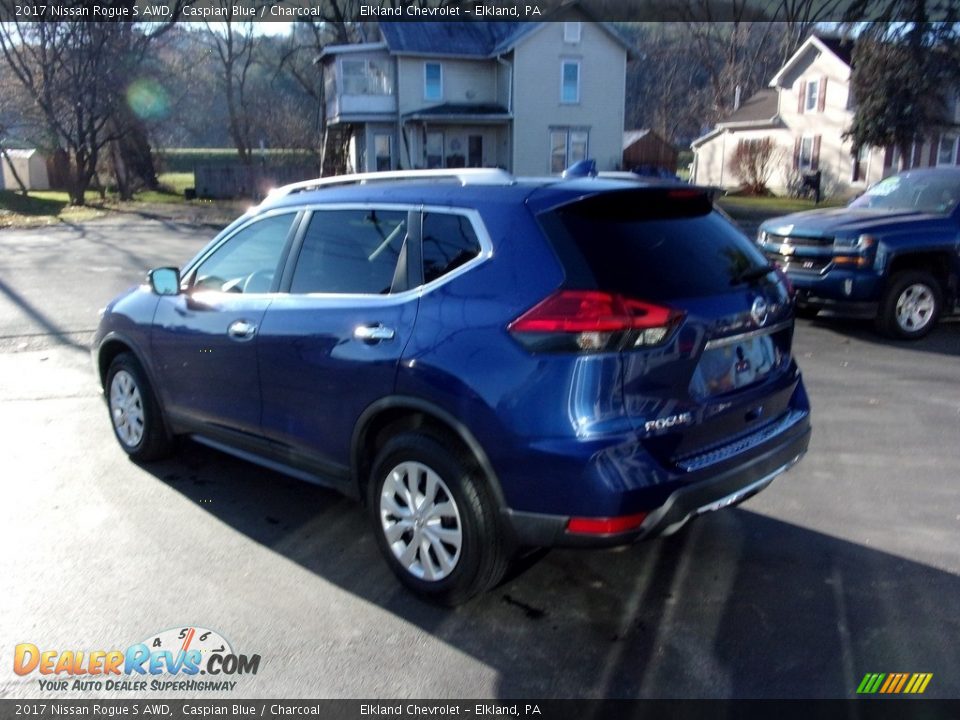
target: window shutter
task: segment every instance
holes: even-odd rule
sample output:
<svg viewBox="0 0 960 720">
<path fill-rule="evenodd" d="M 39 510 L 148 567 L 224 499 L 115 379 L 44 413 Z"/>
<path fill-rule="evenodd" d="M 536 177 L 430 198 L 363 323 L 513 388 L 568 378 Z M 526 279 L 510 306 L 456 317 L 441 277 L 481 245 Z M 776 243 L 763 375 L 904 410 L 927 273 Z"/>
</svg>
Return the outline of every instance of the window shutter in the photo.
<svg viewBox="0 0 960 720">
<path fill-rule="evenodd" d="M 802 139 L 800 138 L 796 138 L 795 143 L 793 157 L 793 169 L 799 169 L 801 147 Z"/>
<path fill-rule="evenodd" d="M 928 165 L 931 167 L 935 167 L 937 164 L 937 158 L 940 140 L 940 135 L 938 134 L 931 139 L 931 143 L 929 157 L 929 161 Z"/>
<path fill-rule="evenodd" d="M 801 115 L 804 111 L 806 88 L 806 81 L 802 79 L 799 85 L 799 90 L 798 105 L 797 112 Z"/>
<path fill-rule="evenodd" d="M 817 171 L 819 168 L 819 161 L 821 142 L 821 135 L 817 135 L 813 138 L 811 157 L 811 171 Z"/>
<path fill-rule="evenodd" d="M 818 91 L 817 111 L 821 113 L 824 112 L 825 106 L 827 80 L 827 76 L 823 76 L 820 80 Z"/>
</svg>

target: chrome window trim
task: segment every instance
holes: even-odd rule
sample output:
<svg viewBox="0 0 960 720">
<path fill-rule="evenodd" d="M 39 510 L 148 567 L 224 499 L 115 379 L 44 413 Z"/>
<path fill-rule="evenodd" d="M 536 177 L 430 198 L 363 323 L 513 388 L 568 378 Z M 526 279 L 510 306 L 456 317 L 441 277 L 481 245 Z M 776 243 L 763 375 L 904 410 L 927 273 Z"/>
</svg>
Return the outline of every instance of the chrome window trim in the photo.
<svg viewBox="0 0 960 720">
<path fill-rule="evenodd" d="M 465 216 L 469 220 L 480 245 L 480 253 L 471 260 L 450 272 L 429 282 L 396 294 L 384 295 L 377 295 L 365 293 L 278 293 L 278 295 L 288 295 L 292 297 L 327 299 L 348 299 L 352 301 L 365 301 L 374 304 L 392 304 L 409 300 L 429 293 L 485 262 L 493 256 L 493 246 L 492 241 L 479 213 L 476 209 L 441 205 L 429 205 L 393 203 L 331 203 L 305 205 L 300 208 L 313 214 L 325 211 L 348 210 L 377 210 L 407 212 L 418 212 L 422 215 L 430 213 L 441 213 Z"/>
<path fill-rule="evenodd" d="M 391 305 L 426 295 L 489 260 L 493 255 L 492 240 L 477 209 L 442 205 L 426 205 L 411 203 L 348 202 L 344 203 L 314 203 L 276 209 L 254 216 L 236 228 L 194 259 L 184 270 L 182 277 L 186 278 L 213 253 L 237 234 L 255 222 L 280 214 L 294 214 L 294 220 L 299 213 L 311 213 L 311 218 L 316 212 L 343 210 L 377 210 L 403 212 L 417 212 L 422 215 L 433 212 L 465 216 L 471 224 L 480 245 L 480 253 L 471 260 L 450 272 L 425 284 L 394 294 L 384 295 L 364 293 L 295 293 L 287 292 L 242 294 L 248 298 L 259 296 L 288 297 L 328 299 L 341 299 L 378 305 Z M 212 291 L 203 291 L 221 296 L 242 297 L 236 294 Z"/>
<path fill-rule="evenodd" d="M 252 216 L 245 222 L 221 237 L 215 236 L 205 248 L 191 260 L 187 264 L 181 272 L 181 282 L 188 277 L 204 262 L 214 253 L 238 234 L 255 223 L 282 214 L 289 214 L 293 215 L 288 235 L 283 241 L 289 240 L 289 234 L 294 228 L 294 224 L 303 208 L 299 207 L 283 207 Z M 232 295 L 236 293 L 221 293 L 227 295 Z M 254 293 L 259 295 L 272 293 Z"/>
<path fill-rule="evenodd" d="M 770 326 L 747 332 L 727 337 L 712 339 L 707 342 L 704 348 L 705 351 L 734 344 L 748 340 L 772 334 L 787 328 L 793 324 L 793 320 L 787 320 Z"/>
</svg>

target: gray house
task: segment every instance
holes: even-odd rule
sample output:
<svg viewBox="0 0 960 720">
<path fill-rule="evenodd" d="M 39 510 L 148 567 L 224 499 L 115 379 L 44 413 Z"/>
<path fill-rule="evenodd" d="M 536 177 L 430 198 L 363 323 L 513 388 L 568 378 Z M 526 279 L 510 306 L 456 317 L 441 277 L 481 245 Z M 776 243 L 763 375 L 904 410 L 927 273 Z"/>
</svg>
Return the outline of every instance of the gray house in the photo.
<svg viewBox="0 0 960 720">
<path fill-rule="evenodd" d="M 626 62 L 631 48 L 608 24 L 594 22 L 575 5 L 564 7 L 553 22 L 381 22 L 378 42 L 327 47 L 319 59 L 324 73 L 327 124 L 323 148 L 328 159 L 343 150 L 346 171 L 456 167 L 501 167 L 517 174 L 536 175 L 558 173 L 571 163 L 591 156 L 602 170 L 619 168 L 624 120 Z"/>
</svg>

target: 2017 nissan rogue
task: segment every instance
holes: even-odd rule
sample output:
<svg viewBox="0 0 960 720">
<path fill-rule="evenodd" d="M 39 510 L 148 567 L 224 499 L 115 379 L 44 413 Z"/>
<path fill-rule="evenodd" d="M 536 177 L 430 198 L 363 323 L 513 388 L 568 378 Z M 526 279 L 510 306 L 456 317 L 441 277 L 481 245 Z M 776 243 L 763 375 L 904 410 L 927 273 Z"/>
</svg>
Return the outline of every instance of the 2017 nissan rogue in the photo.
<svg viewBox="0 0 960 720">
<path fill-rule="evenodd" d="M 805 454 L 810 435 L 808 398 L 792 353 L 793 309 L 787 283 L 747 238 L 712 207 L 707 191 L 662 181 L 642 182 L 598 178 L 522 180 L 501 171 L 484 169 L 382 173 L 317 180 L 283 187 L 227 228 L 182 269 L 160 268 L 106 307 L 93 348 L 114 430 L 123 450 L 138 462 L 160 458 L 180 435 L 279 471 L 341 490 L 365 503 L 384 556 L 401 583 L 443 605 L 460 603 L 498 583 L 517 548 L 539 546 L 610 546 L 674 531 L 696 514 L 738 503 L 763 488 Z"/>
</svg>

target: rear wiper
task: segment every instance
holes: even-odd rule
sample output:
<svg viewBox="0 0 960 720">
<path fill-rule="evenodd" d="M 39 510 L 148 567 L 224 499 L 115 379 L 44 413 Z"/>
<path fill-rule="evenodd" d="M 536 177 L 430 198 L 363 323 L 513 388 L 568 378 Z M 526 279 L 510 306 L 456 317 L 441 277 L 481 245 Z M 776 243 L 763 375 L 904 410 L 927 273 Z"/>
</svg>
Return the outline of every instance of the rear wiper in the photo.
<svg viewBox="0 0 960 720">
<path fill-rule="evenodd" d="M 775 270 L 772 265 L 765 265 L 767 266 L 752 267 L 739 272 L 731 279 L 730 284 L 734 286 L 753 281 L 764 277 Z"/>
</svg>

